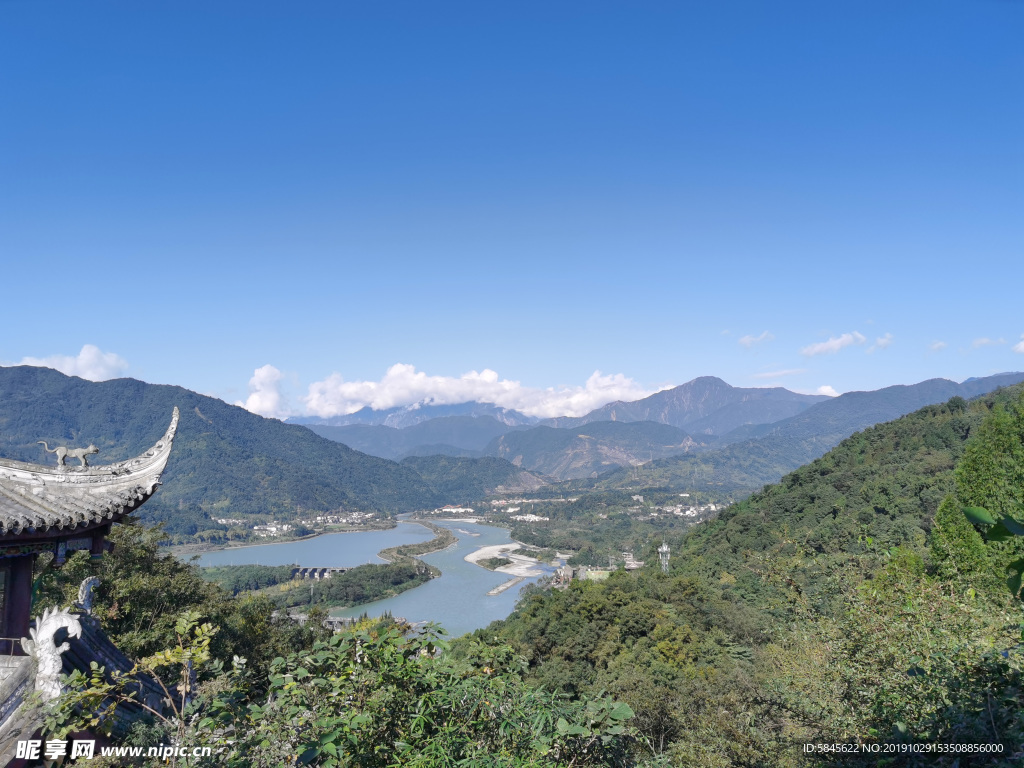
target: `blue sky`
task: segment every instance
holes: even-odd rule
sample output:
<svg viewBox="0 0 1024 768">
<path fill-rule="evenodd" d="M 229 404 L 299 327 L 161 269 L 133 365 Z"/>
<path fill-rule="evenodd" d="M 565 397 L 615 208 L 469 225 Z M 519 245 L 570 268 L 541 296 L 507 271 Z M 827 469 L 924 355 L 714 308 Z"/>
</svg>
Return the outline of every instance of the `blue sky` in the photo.
<svg viewBox="0 0 1024 768">
<path fill-rule="evenodd" d="M 0 0 L 0 245 L 4 290 L 0 363 L 44 362 L 95 378 L 123 374 L 245 402 L 265 413 L 328 412 L 431 396 L 444 401 L 478 395 L 546 415 L 634 397 L 702 375 L 718 375 L 733 385 L 843 391 L 1024 369 L 1024 267 L 1024 3 L 992 0 L 905 2 L 522 2 L 510 3 L 60 2 Z"/>
</svg>

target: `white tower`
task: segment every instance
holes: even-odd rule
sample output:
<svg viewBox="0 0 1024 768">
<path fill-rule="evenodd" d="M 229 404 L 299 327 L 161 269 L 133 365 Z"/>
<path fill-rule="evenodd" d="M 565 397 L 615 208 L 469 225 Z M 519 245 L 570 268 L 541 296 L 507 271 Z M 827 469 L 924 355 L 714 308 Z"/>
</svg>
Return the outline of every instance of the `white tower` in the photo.
<svg viewBox="0 0 1024 768">
<path fill-rule="evenodd" d="M 669 567 L 670 547 L 663 540 L 663 544 L 657 550 L 660 560 L 663 573 L 669 573 Z"/>
</svg>

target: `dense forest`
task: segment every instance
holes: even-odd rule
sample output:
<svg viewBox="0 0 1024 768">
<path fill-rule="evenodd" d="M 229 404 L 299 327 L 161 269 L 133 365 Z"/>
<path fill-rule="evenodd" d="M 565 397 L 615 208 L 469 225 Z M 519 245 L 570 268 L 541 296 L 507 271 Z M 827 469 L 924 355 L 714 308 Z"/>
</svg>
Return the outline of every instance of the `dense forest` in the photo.
<svg viewBox="0 0 1024 768">
<path fill-rule="evenodd" d="M 326 608 L 357 606 L 387 598 L 417 586 L 432 578 L 431 568 L 421 562 L 409 558 L 397 563 L 361 565 L 320 580 L 292 579 L 293 566 L 234 565 L 202 568 L 202 575 L 234 595 L 244 592 L 261 592 L 277 608 L 307 608 L 314 605 Z"/>
<path fill-rule="evenodd" d="M 160 546 L 161 532 L 131 523 L 115 527 L 112 553 L 98 566 L 77 553 L 58 571 L 41 562 L 36 609 L 73 602 L 80 579 L 97 571 L 101 581 L 93 611 L 115 643 L 138 663 L 131 674 L 114 679 L 98 667 L 91 676 L 76 673 L 67 680 L 68 689 L 48 715 L 45 734 L 61 739 L 86 727 L 101 732 L 110 725 L 114 704 L 133 700 L 132 676 L 139 673 L 159 679 L 174 692 L 195 673 L 198 683 L 192 703 L 137 720 L 123 744 L 190 743 L 215 747 L 214 757 L 172 757 L 171 765 L 277 767 L 292 764 L 386 768 L 454 765 L 503 767 L 536 766 L 630 766 L 638 733 L 627 723 L 633 713 L 627 705 L 604 696 L 563 696 L 525 683 L 520 660 L 509 648 L 470 644 L 457 655 L 445 652 L 448 642 L 435 626 L 416 630 L 389 620 L 365 621 L 351 630 L 332 634 L 319 624 L 326 612 L 314 605 L 302 627 L 279 614 L 264 593 L 233 596 L 217 584 L 204 580 L 196 567 L 167 556 Z M 163 759 L 120 757 L 111 763 L 96 757 L 96 766 L 168 765 Z"/>
<path fill-rule="evenodd" d="M 247 565 L 233 565 L 201 567 L 201 572 L 204 578 L 215 583 L 234 596 L 242 592 L 255 591 L 291 581 L 294 566 L 290 565 L 271 566 L 255 564 Z"/>
<path fill-rule="evenodd" d="M 567 591 L 533 591 L 510 618 L 475 634 L 478 641 L 508 643 L 529 661 L 527 679 L 546 689 L 580 695 L 604 690 L 631 704 L 639 731 L 674 765 L 795 765 L 808 758 L 799 749 L 804 742 L 891 742 L 903 744 L 1000 744 L 1004 765 L 1016 765 L 1024 754 L 1024 721 L 1020 708 L 1021 608 L 1001 577 L 1020 547 L 1015 542 L 986 544 L 960 511 L 964 505 L 1018 513 L 1024 500 L 1024 400 L 1018 387 L 969 403 L 959 397 L 854 435 L 831 452 L 673 541 L 670 573 L 649 567 L 635 576 L 620 572 L 605 582 L 574 582 Z M 899 756 L 899 765 L 988 765 L 993 756 L 969 754 Z M 876 764 L 879 755 L 862 756 L 865 764 Z M 827 755 L 826 765 L 843 761 L 835 755 Z"/>
<path fill-rule="evenodd" d="M 1024 757 L 1024 718 L 1022 714 L 1020 570 L 1024 495 L 1024 388 L 1013 387 L 970 402 L 958 397 L 853 435 L 824 456 L 698 526 L 664 533 L 672 549 L 669 573 L 662 573 L 651 541 L 642 570 L 615 572 L 606 582 L 572 582 L 567 589 L 528 588 L 511 617 L 449 644 L 431 628 L 418 631 L 375 622 L 329 637 L 313 621 L 301 628 L 275 616 L 272 603 L 261 595 L 237 598 L 201 578 L 193 567 L 160 556 L 156 533 L 137 526 L 119 526 L 114 554 L 102 566 L 98 613 L 114 640 L 152 674 L 175 675 L 174 654 L 150 655 L 162 648 L 183 648 L 200 674 L 199 694 L 187 713 L 164 716 L 130 738 L 151 740 L 155 729 L 167 738 L 222 747 L 212 764 L 277 766 L 296 756 L 305 764 L 328 766 L 601 766 L 1019 765 Z M 78 677 L 50 722 L 55 734 L 80 726 L 81 715 L 124 694 L 112 683 Z M 92 564 L 76 558 L 42 578 L 39 605 L 64 602 Z M 803 744 L 859 744 L 860 753 L 807 753 Z M 964 507 L 978 520 L 997 524 L 971 526 Z"/>
</svg>

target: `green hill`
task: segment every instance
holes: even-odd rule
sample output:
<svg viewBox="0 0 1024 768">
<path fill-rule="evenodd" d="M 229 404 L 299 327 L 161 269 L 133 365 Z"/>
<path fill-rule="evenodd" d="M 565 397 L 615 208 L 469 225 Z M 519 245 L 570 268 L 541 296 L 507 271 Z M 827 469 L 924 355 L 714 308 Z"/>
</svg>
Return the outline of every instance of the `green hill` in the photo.
<svg viewBox="0 0 1024 768">
<path fill-rule="evenodd" d="M 305 427 L 263 418 L 236 406 L 174 386 L 154 385 L 131 379 L 91 382 L 38 367 L 0 367 L 0 456 L 44 463 L 52 460 L 35 441 L 73 445 L 95 443 L 101 450 L 94 463 L 110 463 L 134 456 L 153 444 L 166 430 L 174 406 L 180 407 L 181 419 L 173 452 L 160 490 L 142 509 L 142 518 L 147 523 L 166 522 L 171 532 L 187 535 L 217 526 L 210 518 L 259 516 L 292 517 L 302 511 L 327 511 L 341 508 L 375 511 L 386 514 L 434 507 L 454 495 L 468 499 L 488 484 L 474 477 L 474 463 L 462 465 L 459 485 L 447 479 L 437 491 L 411 466 L 363 454 L 317 435 Z M 483 472 L 485 478 L 501 475 L 503 480 L 520 472 L 508 464 L 503 473 L 490 461 Z"/>
<path fill-rule="evenodd" d="M 639 729 L 670 765 L 725 766 L 878 765 L 877 753 L 803 755 L 801 743 L 886 744 L 998 744 L 1001 753 L 948 754 L 896 751 L 886 764 L 900 766 L 1014 766 L 1024 752 L 1020 631 L 1024 610 L 1008 591 L 1001 575 L 1018 542 L 985 546 L 960 511 L 960 503 L 1019 506 L 1019 479 L 1024 476 L 1024 387 L 1017 386 L 969 403 L 959 396 L 851 436 L 833 450 L 680 537 L 670 534 L 671 571 L 662 575 L 654 548 L 642 554 L 649 565 L 637 573 L 617 572 L 604 582 L 573 582 L 567 590 L 533 591 L 509 618 L 474 635 L 487 643 L 510 642 L 529 659 L 531 680 L 551 689 L 581 694 L 602 689 L 632 705 Z"/>
</svg>

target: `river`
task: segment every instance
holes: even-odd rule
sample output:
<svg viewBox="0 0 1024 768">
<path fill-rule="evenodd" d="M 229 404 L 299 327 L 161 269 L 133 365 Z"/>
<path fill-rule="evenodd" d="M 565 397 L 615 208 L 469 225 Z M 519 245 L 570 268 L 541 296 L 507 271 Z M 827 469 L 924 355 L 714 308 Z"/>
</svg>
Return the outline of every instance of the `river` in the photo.
<svg viewBox="0 0 1024 768">
<path fill-rule="evenodd" d="M 349 617 L 364 614 L 378 616 L 386 612 L 411 622 L 432 621 L 441 624 L 452 637 L 486 626 L 493 621 L 507 617 L 513 609 L 520 590 L 537 579 L 531 577 L 495 596 L 487 592 L 512 579 L 508 574 L 493 572 L 464 560 L 465 556 L 481 547 L 512 543 L 509 532 L 502 528 L 461 521 L 433 521 L 438 525 L 448 528 L 459 540 L 446 550 L 426 555 L 420 558 L 442 570 L 442 576 L 392 598 L 351 608 L 331 611 L 332 615 Z M 398 526 L 392 530 L 329 534 L 301 541 L 223 550 L 205 553 L 199 557 L 199 565 L 256 564 L 271 565 L 298 564 L 305 567 L 342 567 L 382 561 L 375 556 L 377 552 L 388 547 L 427 540 L 433 537 L 428 529 L 415 523 L 399 522 Z M 541 566 L 546 574 L 554 571 L 550 566 Z"/>
<path fill-rule="evenodd" d="M 271 566 L 296 564 L 306 567 L 352 567 L 364 564 L 387 562 L 376 556 L 379 551 L 394 546 L 419 543 L 433 538 L 433 533 L 428 529 L 415 523 L 399 522 L 394 529 L 326 534 L 304 540 L 218 550 L 201 554 L 197 562 L 201 566 L 258 564 Z"/>
</svg>

